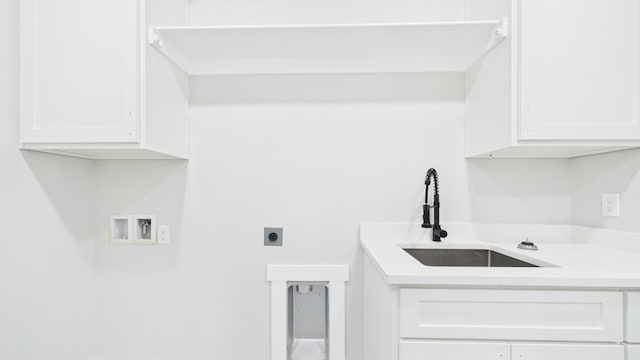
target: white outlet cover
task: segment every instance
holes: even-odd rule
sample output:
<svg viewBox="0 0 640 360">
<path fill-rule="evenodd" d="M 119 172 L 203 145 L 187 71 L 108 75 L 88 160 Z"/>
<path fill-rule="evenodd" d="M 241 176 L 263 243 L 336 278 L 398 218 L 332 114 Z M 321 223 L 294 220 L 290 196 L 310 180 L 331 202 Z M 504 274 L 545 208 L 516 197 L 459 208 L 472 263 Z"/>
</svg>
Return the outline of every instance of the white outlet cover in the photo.
<svg viewBox="0 0 640 360">
<path fill-rule="evenodd" d="M 167 225 L 158 225 L 157 229 L 156 240 L 157 240 L 157 244 L 161 244 L 166 245 L 170 244 L 170 227 Z"/>
<path fill-rule="evenodd" d="M 602 193 L 602 216 L 609 217 L 616 217 L 620 216 L 620 210 L 619 206 L 620 204 L 619 197 L 619 193 Z"/>
</svg>

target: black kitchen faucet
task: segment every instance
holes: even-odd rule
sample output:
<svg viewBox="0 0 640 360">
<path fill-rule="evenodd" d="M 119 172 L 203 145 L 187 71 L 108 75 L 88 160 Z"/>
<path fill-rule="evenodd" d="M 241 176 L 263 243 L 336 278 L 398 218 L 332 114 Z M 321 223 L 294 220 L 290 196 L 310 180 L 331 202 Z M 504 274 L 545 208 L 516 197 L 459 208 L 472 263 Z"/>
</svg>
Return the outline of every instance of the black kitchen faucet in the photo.
<svg viewBox="0 0 640 360">
<path fill-rule="evenodd" d="M 446 238 L 448 234 L 440 225 L 440 213 L 439 190 L 438 174 L 434 168 L 430 168 L 427 172 L 425 180 L 426 189 L 425 190 L 425 202 L 423 206 L 423 221 L 422 228 L 432 228 L 433 235 L 432 240 L 436 242 L 440 242 L 442 238 Z M 433 178 L 434 184 L 434 194 L 433 205 L 428 205 L 428 192 L 431 178 Z M 434 221 L 432 226 L 430 220 L 430 207 L 434 207 Z"/>
</svg>

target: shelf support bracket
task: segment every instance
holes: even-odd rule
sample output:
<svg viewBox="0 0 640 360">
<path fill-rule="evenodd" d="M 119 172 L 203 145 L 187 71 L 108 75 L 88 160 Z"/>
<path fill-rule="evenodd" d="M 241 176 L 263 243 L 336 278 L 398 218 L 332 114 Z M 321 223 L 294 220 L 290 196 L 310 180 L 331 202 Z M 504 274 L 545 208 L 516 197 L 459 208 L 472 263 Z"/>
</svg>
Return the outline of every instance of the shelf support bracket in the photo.
<svg viewBox="0 0 640 360">
<path fill-rule="evenodd" d="M 157 27 L 156 27 L 152 25 L 150 27 L 149 25 L 148 38 L 148 43 L 153 46 L 159 49 L 163 48 L 164 46 L 164 42 L 160 33 Z"/>
<path fill-rule="evenodd" d="M 190 64 L 188 60 L 178 51 L 172 46 L 171 41 L 165 41 L 159 28 L 153 25 L 149 25 L 148 30 L 147 41 L 150 46 L 154 48 L 164 57 L 170 62 L 175 65 L 179 68 L 183 69 L 188 69 Z"/>
<path fill-rule="evenodd" d="M 492 50 L 505 39 L 508 37 L 508 19 L 504 16 L 496 25 L 493 30 L 492 34 L 484 54 L 483 56 L 487 54 Z"/>
<path fill-rule="evenodd" d="M 493 30 L 490 37 L 487 45 L 484 51 L 480 57 L 472 63 L 472 64 L 469 68 L 473 67 L 481 61 L 495 48 L 504 40 L 509 36 L 508 27 L 508 17 L 504 17 L 498 21 Z"/>
<path fill-rule="evenodd" d="M 494 29 L 493 36 L 494 38 L 502 40 L 508 37 L 508 19 L 507 17 L 503 17 L 496 25 Z"/>
</svg>

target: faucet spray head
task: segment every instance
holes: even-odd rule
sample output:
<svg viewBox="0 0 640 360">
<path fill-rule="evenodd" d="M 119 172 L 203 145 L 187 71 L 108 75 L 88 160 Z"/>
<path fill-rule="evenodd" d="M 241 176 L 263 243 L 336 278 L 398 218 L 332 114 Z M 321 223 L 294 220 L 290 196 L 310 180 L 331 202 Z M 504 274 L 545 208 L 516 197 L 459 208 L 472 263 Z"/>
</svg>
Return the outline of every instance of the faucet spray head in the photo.
<svg viewBox="0 0 640 360">
<path fill-rule="evenodd" d="M 432 240 L 438 242 L 443 238 L 447 237 L 448 233 L 440 227 L 440 216 L 439 212 L 440 208 L 439 195 L 439 184 L 437 171 L 433 168 L 431 168 L 426 172 L 425 183 L 426 187 L 425 192 L 425 202 L 423 206 L 423 219 L 422 228 L 433 228 L 432 232 L 433 236 Z M 428 189 L 433 176 L 434 190 L 433 205 L 428 205 Z M 430 217 L 430 208 L 434 207 L 434 219 L 433 224 L 431 224 Z"/>
</svg>

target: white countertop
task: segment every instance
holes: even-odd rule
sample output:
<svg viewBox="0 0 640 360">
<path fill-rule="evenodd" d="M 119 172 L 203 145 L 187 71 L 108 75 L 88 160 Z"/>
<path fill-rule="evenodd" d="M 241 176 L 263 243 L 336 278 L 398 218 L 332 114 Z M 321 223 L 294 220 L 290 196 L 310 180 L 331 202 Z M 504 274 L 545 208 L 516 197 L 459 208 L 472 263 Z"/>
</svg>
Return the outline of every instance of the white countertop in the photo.
<svg viewBox="0 0 640 360">
<path fill-rule="evenodd" d="M 431 229 L 422 229 L 419 224 L 361 224 L 361 247 L 388 284 L 407 285 L 504 287 L 555 287 L 640 289 L 640 252 L 636 252 L 640 244 L 640 234 L 560 225 L 543 225 L 455 224 L 444 226 L 451 234 L 440 243 L 432 242 L 429 237 Z M 425 266 L 405 252 L 402 248 L 477 248 L 493 250 L 541 266 L 522 268 L 460 267 Z M 517 244 L 528 237 L 538 245 L 539 251 L 517 249 Z"/>
</svg>

